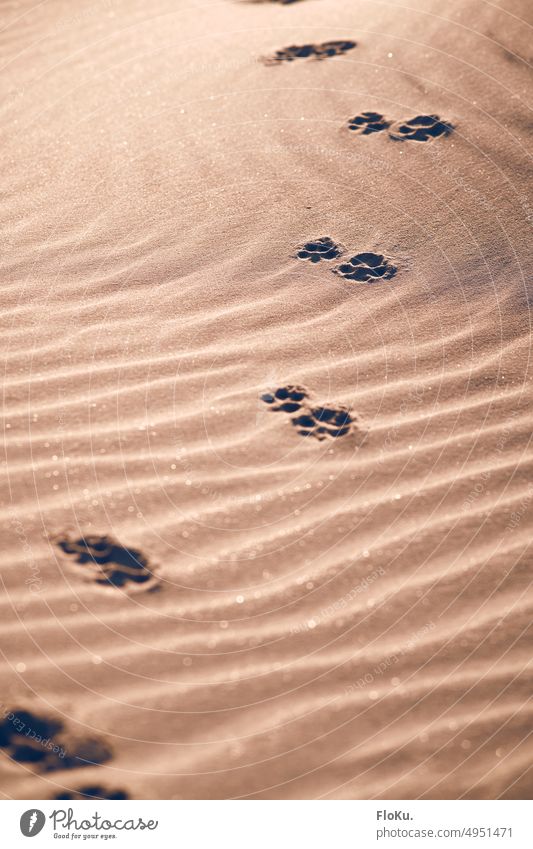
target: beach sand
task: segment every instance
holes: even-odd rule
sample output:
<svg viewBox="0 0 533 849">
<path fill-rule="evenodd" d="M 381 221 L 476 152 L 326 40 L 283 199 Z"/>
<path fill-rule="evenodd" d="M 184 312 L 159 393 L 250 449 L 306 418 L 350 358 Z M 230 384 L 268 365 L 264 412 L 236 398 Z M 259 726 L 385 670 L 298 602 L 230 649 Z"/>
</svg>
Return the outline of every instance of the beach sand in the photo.
<svg viewBox="0 0 533 849">
<path fill-rule="evenodd" d="M 0 788 L 4 798 L 45 799 L 82 793 L 139 798 L 367 799 L 531 798 L 531 525 L 533 514 L 531 423 L 531 6 L 528 0 L 389 0 L 302 0 L 296 3 L 163 0 L 4 1 L 2 5 L 2 324 L 4 458 L 2 475 Z M 404 124 L 417 116 L 438 116 L 419 124 Z"/>
</svg>

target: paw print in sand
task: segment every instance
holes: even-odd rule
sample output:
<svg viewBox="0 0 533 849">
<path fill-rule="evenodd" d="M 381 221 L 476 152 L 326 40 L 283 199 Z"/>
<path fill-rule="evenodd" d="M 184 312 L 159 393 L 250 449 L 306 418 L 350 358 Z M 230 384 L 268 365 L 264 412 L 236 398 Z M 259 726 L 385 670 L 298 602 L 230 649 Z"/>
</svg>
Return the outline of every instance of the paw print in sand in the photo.
<svg viewBox="0 0 533 849">
<path fill-rule="evenodd" d="M 0 725 L 0 746 L 12 760 L 27 764 L 33 764 L 42 771 L 62 770 L 103 763 L 109 760 L 113 754 L 105 741 L 97 737 L 85 737 L 74 734 L 67 730 L 62 720 L 54 717 L 40 716 L 27 709 L 14 708 L 5 713 Z"/>
<path fill-rule="evenodd" d="M 337 55 L 341 55 L 356 47 L 356 42 L 349 40 L 337 40 L 322 43 L 322 44 L 315 45 L 315 52 L 316 58 L 321 59 Z"/>
<path fill-rule="evenodd" d="M 300 260 L 309 260 L 314 263 L 320 262 L 322 260 L 331 260 L 339 257 L 344 250 L 329 237 L 325 236 L 306 243 L 299 248 L 296 255 Z"/>
<path fill-rule="evenodd" d="M 394 124 L 389 131 L 390 137 L 394 140 L 410 140 L 420 142 L 425 142 L 438 137 L 450 135 L 454 127 L 449 123 L 440 119 L 438 115 L 421 115 L 405 121 L 399 121 Z"/>
<path fill-rule="evenodd" d="M 274 64 L 285 61 L 291 62 L 299 58 L 309 58 L 322 59 L 343 54 L 356 47 L 356 42 L 349 40 L 341 40 L 337 41 L 331 41 L 318 44 L 293 45 L 276 51 L 273 55 L 265 59 L 266 64 Z"/>
<path fill-rule="evenodd" d="M 302 406 L 302 402 L 306 400 L 308 396 L 307 390 L 299 386 L 290 385 L 288 386 L 279 388 L 275 390 L 274 394 L 266 393 L 261 396 L 261 400 L 270 405 L 271 411 L 280 411 L 288 413 L 293 413 L 299 411 Z"/>
<path fill-rule="evenodd" d="M 342 263 L 332 271 L 347 280 L 351 280 L 361 282 L 375 282 L 378 280 L 387 280 L 392 278 L 397 272 L 397 268 L 393 265 L 382 255 L 375 254 L 370 252 L 364 252 L 355 255 L 350 259 Z"/>
<path fill-rule="evenodd" d="M 328 438 L 337 438 L 348 434 L 354 425 L 354 421 L 348 408 L 341 405 L 336 407 L 315 407 L 292 419 L 292 424 L 301 436 L 312 436 L 320 440 Z"/>
<path fill-rule="evenodd" d="M 367 135 L 386 130 L 390 127 L 392 122 L 379 113 L 367 111 L 348 120 L 348 129 L 355 134 L 363 135 Z"/>
<path fill-rule="evenodd" d="M 139 550 L 124 547 L 110 536 L 89 535 L 75 540 L 66 535 L 55 539 L 56 543 L 65 554 L 73 556 L 78 564 L 88 566 L 92 577 L 96 583 L 121 587 L 129 583 L 146 585 L 152 588 L 157 584 L 153 568 L 146 557 Z"/>
<path fill-rule="evenodd" d="M 342 405 L 332 406 L 314 406 L 306 389 L 300 386 L 289 385 L 278 389 L 273 393 L 267 393 L 261 396 L 263 401 L 268 404 L 273 411 L 282 411 L 291 415 L 291 422 L 301 436 L 312 436 L 321 441 L 327 438 L 337 438 L 346 435 L 355 429 L 355 419 L 348 408 Z"/>
</svg>

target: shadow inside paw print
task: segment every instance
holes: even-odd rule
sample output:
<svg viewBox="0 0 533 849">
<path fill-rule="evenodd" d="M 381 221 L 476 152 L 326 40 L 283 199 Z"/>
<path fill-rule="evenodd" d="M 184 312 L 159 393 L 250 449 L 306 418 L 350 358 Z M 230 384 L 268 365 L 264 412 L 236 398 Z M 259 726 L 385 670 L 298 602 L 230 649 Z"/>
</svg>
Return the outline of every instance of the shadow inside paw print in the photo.
<svg viewBox="0 0 533 849">
<path fill-rule="evenodd" d="M 89 799 L 126 800 L 130 798 L 126 791 L 119 789 L 112 789 L 106 788 L 100 785 L 91 785 L 78 788 L 80 789 L 69 791 L 65 791 L 53 797 L 54 800 L 80 800 Z"/>
<path fill-rule="evenodd" d="M 127 548 L 117 542 L 110 536 L 101 536 L 91 535 L 73 540 L 68 535 L 55 539 L 56 543 L 63 552 L 68 555 L 73 555 L 77 563 L 89 566 L 92 570 L 92 576 L 97 584 L 110 584 L 117 587 L 121 587 L 131 582 L 135 584 L 155 584 L 154 570 L 150 565 L 148 560 L 139 550 Z"/>
<path fill-rule="evenodd" d="M 353 49 L 357 46 L 355 41 L 349 40 L 338 40 L 334 41 L 330 41 L 315 45 L 315 54 L 318 59 L 321 59 L 337 55 L 341 55 Z"/>
<path fill-rule="evenodd" d="M 338 41 L 331 41 L 317 44 L 294 45 L 278 50 L 264 61 L 268 64 L 274 64 L 285 61 L 291 62 L 299 58 L 309 58 L 322 59 L 343 54 L 356 47 L 356 42 L 348 40 L 340 40 Z"/>
<path fill-rule="evenodd" d="M 397 268 L 393 265 L 382 255 L 375 254 L 370 252 L 364 252 L 355 255 L 350 259 L 336 267 L 333 271 L 337 274 L 345 279 L 361 282 L 374 282 L 380 279 L 385 280 L 391 279 L 397 273 Z"/>
<path fill-rule="evenodd" d="M 326 236 L 306 243 L 299 248 L 296 255 L 300 260 L 309 260 L 314 263 L 320 262 L 322 260 L 331 260 L 339 257 L 342 253 L 343 249 L 333 241 L 330 237 Z"/>
<path fill-rule="evenodd" d="M 320 440 L 328 438 L 337 438 L 348 434 L 354 425 L 354 420 L 351 415 L 349 409 L 343 406 L 335 407 L 315 407 L 303 414 L 292 419 L 292 424 L 301 436 L 312 436 Z"/>
<path fill-rule="evenodd" d="M 289 386 L 278 388 L 273 394 L 269 393 L 262 394 L 261 398 L 264 402 L 270 405 L 271 410 L 292 413 L 299 411 L 302 406 L 302 402 L 306 400 L 308 396 L 307 390 L 304 387 L 290 385 Z"/>
<path fill-rule="evenodd" d="M 436 115 L 421 115 L 405 121 L 399 121 L 394 124 L 389 131 L 390 137 L 394 140 L 410 140 L 420 142 L 425 142 L 443 136 L 449 135 L 453 130 L 453 126 L 449 123 L 442 120 Z"/>
<path fill-rule="evenodd" d="M 261 396 L 263 401 L 269 405 L 272 410 L 285 412 L 291 415 L 291 422 L 301 436 L 311 436 L 321 440 L 328 438 L 336 438 L 346 435 L 355 429 L 355 419 L 348 408 L 342 405 L 334 406 L 313 406 L 310 400 L 308 391 L 300 386 L 289 385 L 278 389 L 273 394 L 267 393 Z"/>
<path fill-rule="evenodd" d="M 392 121 L 387 120 L 381 113 L 367 111 L 348 120 L 348 127 L 354 134 L 367 135 L 386 130 L 391 126 Z"/>
<path fill-rule="evenodd" d="M 111 758 L 111 749 L 99 738 L 78 737 L 67 732 L 61 720 L 40 717 L 27 710 L 14 709 L 6 714 L 0 724 L 0 745 L 12 760 L 23 763 L 34 764 L 44 771 L 67 769 L 103 763 Z"/>
</svg>

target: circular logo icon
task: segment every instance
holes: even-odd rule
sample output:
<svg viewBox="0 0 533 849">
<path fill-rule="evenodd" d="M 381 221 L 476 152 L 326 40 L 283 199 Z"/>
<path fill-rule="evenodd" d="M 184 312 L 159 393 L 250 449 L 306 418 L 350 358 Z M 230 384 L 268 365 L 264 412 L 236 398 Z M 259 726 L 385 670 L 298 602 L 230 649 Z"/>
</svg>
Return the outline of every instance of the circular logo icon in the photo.
<svg viewBox="0 0 533 849">
<path fill-rule="evenodd" d="M 23 813 L 20 819 L 20 829 L 23 835 L 27 837 L 32 837 L 38 834 L 44 827 L 46 819 L 45 815 L 41 810 L 35 809 L 29 809 Z"/>
</svg>

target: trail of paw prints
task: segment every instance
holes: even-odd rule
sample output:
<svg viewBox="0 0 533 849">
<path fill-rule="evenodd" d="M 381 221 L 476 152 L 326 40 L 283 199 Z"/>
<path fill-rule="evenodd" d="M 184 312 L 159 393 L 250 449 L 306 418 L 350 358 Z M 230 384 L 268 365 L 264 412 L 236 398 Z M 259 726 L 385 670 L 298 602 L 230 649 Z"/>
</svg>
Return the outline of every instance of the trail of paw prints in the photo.
<svg viewBox="0 0 533 849">
<path fill-rule="evenodd" d="M 104 763 L 112 757 L 112 751 L 106 742 L 98 737 L 86 737 L 71 733 L 60 718 L 40 716 L 26 709 L 15 708 L 5 713 L 0 725 L 0 748 L 14 761 L 35 766 L 39 771 L 49 771 L 69 769 Z"/>
<path fill-rule="evenodd" d="M 87 785 L 74 790 L 67 790 L 52 797 L 53 800 L 83 800 L 88 799 L 111 800 L 128 800 L 130 797 L 127 792 L 121 789 L 111 788 L 107 788 L 101 785 Z"/>
<path fill-rule="evenodd" d="M 154 568 L 149 561 L 139 550 L 125 547 L 108 535 L 104 536 L 90 535 L 74 539 L 67 534 L 53 539 L 64 554 L 68 555 L 80 565 L 86 567 L 86 576 L 91 578 L 97 584 L 118 587 L 141 585 L 143 589 L 154 589 L 159 586 Z"/>
<path fill-rule="evenodd" d="M 440 137 L 445 137 L 451 134 L 454 128 L 452 124 L 436 115 L 420 115 L 410 119 L 395 122 L 376 112 L 364 112 L 348 120 L 348 128 L 354 135 L 368 135 L 386 131 L 391 139 L 397 141 L 429 142 Z"/>
<path fill-rule="evenodd" d="M 309 392 L 303 387 L 295 385 L 288 385 L 277 389 L 272 393 L 266 393 L 261 396 L 262 401 L 268 405 L 272 411 L 288 413 L 291 417 L 291 423 L 300 435 L 307 437 L 311 436 L 321 441 L 328 438 L 335 439 L 349 434 L 357 429 L 355 419 L 348 407 L 341 405 L 315 405 L 312 401 Z"/>
<path fill-rule="evenodd" d="M 344 249 L 333 241 L 328 235 L 305 243 L 298 248 L 296 255 L 298 259 L 304 260 L 308 260 L 314 263 L 320 262 L 322 260 L 332 260 L 337 258 L 343 253 Z"/>
<path fill-rule="evenodd" d="M 268 65 L 274 65 L 283 62 L 291 62 L 297 59 L 314 59 L 319 60 L 344 54 L 356 47 L 356 42 L 349 40 L 337 40 L 316 44 L 292 45 L 278 50 L 263 60 Z"/>
<path fill-rule="evenodd" d="M 390 280 L 396 275 L 397 269 L 384 255 L 367 252 L 362 252 L 353 256 L 333 269 L 334 273 L 346 280 L 367 283 L 374 283 L 383 280 Z"/>
</svg>

